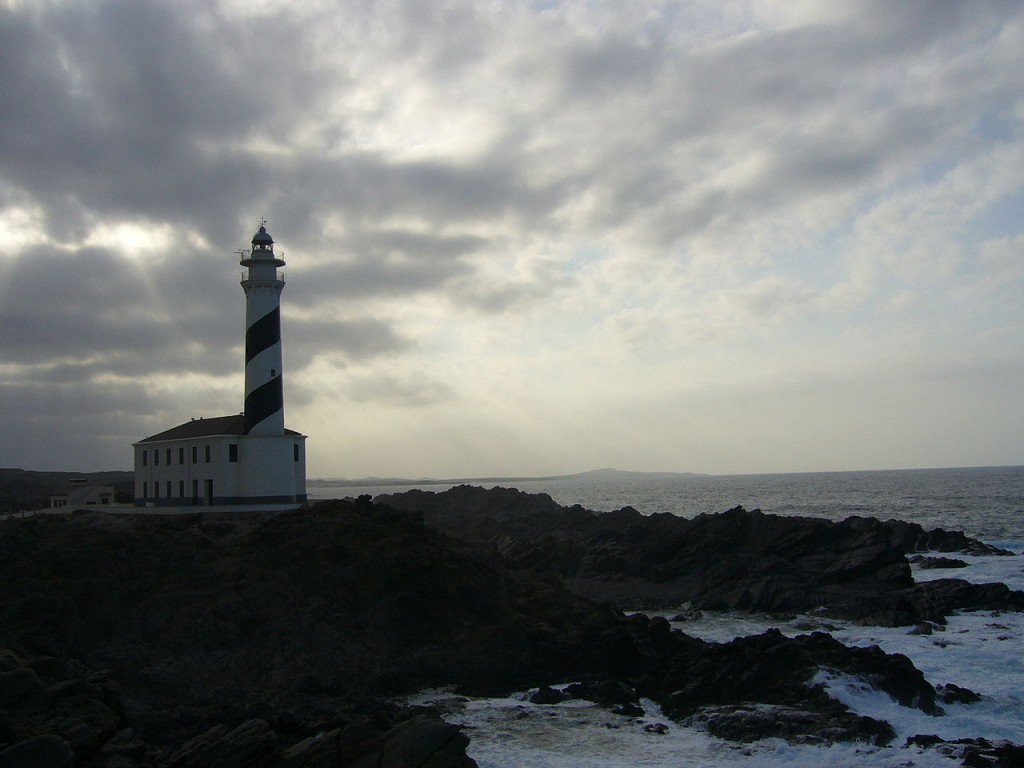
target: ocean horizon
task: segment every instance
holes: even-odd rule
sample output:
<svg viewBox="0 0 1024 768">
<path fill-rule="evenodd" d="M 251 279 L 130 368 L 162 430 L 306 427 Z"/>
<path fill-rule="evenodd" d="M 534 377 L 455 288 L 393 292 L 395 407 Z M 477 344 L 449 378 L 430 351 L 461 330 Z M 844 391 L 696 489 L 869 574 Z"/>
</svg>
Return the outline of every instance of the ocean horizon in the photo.
<svg viewBox="0 0 1024 768">
<path fill-rule="evenodd" d="M 443 480 L 386 480 L 358 485 L 358 481 L 314 481 L 308 488 L 310 500 L 391 494 L 414 489 L 437 493 L 464 483 L 486 487 L 513 487 L 528 493 L 545 493 L 563 506 L 579 505 L 597 512 L 609 512 L 629 506 L 646 515 L 668 513 L 686 517 L 717 513 L 738 506 L 771 514 L 822 517 L 835 520 L 857 515 L 916 522 L 927 528 L 957 529 L 983 540 L 1024 539 L 1024 466 L 1010 466 L 716 475 L 689 473 L 654 473 L 600 470 L 569 475 L 533 478 L 474 478 Z"/>
</svg>

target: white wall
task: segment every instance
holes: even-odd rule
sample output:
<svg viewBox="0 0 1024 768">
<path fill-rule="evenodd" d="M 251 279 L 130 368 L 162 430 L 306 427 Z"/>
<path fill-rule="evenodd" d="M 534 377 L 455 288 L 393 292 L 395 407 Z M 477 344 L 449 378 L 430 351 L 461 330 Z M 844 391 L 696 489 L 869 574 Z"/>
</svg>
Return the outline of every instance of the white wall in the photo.
<svg viewBox="0 0 1024 768">
<path fill-rule="evenodd" d="M 266 436 L 262 435 L 215 435 L 206 437 L 139 443 L 134 446 L 135 461 L 134 496 L 135 504 L 189 506 L 197 495 L 200 505 L 206 505 L 206 482 L 212 480 L 214 503 L 244 503 L 245 499 L 280 503 L 294 500 L 303 501 L 306 494 L 305 436 L 295 435 Z M 232 445 L 237 446 L 237 462 L 230 461 Z M 298 448 L 298 461 L 294 460 L 296 444 Z M 169 481 L 171 494 L 166 493 Z M 154 452 L 160 453 L 158 462 Z"/>
</svg>

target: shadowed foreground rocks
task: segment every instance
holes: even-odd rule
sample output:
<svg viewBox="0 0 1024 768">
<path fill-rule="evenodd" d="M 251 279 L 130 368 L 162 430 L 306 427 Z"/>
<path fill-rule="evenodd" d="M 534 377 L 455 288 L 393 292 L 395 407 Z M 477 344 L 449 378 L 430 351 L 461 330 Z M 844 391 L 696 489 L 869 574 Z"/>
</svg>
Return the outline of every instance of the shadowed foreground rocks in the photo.
<svg viewBox="0 0 1024 768">
<path fill-rule="evenodd" d="M 957 532 L 923 529 L 917 524 L 853 516 L 839 523 L 817 518 L 784 517 L 736 508 L 723 513 L 687 519 L 665 514 L 646 516 L 629 507 L 602 515 L 578 507 L 561 507 L 545 494 L 528 494 L 512 489 L 460 486 L 441 493 L 414 490 L 377 499 L 393 507 L 422 513 L 428 525 L 453 536 L 490 544 L 507 559 L 529 569 L 559 577 L 575 594 L 629 608 L 671 608 L 688 602 L 693 608 L 708 610 L 733 609 L 775 613 L 820 611 L 843 619 L 888 626 L 912 625 L 927 621 L 942 623 L 950 612 L 960 609 L 1023 610 L 1024 595 L 1001 584 L 977 585 L 951 578 L 915 585 L 906 555 L 926 551 L 980 554 L 1009 554 Z"/>
<path fill-rule="evenodd" d="M 468 694 L 498 694 L 579 680 L 581 696 L 637 708 L 642 697 L 658 701 L 668 716 L 741 741 L 776 735 L 796 741 L 855 740 L 886 744 L 893 736 L 888 724 L 856 716 L 825 693 L 820 675 L 849 675 L 887 693 L 900 703 L 941 717 L 934 688 L 907 659 L 872 649 L 850 649 L 821 633 L 790 639 L 776 632 L 717 646 L 674 632 L 665 619 L 631 616 L 574 595 L 552 573 L 532 572 L 499 556 L 493 544 L 456 539 L 423 523 L 423 515 L 363 501 L 326 503 L 281 515 L 114 516 L 96 513 L 29 518 L 0 524 L 0 649 L 0 707 L 0 766 L 332 766 L 469 768 L 465 735 L 430 712 L 400 704 L 400 697 L 428 687 L 451 685 Z"/>
</svg>

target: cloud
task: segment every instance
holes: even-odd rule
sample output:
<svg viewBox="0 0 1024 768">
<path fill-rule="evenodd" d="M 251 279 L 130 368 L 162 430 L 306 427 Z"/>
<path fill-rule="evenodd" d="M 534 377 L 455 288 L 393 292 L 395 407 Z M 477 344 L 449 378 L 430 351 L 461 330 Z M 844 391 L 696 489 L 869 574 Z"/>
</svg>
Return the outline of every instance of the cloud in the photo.
<svg viewBox="0 0 1024 768">
<path fill-rule="evenodd" d="M 1022 377 L 1019 337 L 1024 105 L 1019 88 L 1024 12 L 1000 2 L 722 3 L 375 3 L 98 1 L 0 4 L 0 232 L 0 382 L 11 405 L 1 431 L 8 452 L 0 463 L 86 468 L 128 461 L 128 442 L 190 418 L 239 408 L 244 312 L 237 256 L 264 215 L 285 259 L 284 334 L 289 419 L 309 431 L 313 474 L 539 474 L 604 465 L 707 470 L 854 468 L 881 457 L 869 435 L 923 393 L 905 430 L 935 438 L 946 407 L 984 416 L 959 442 L 992 445 L 961 460 L 1011 464 L 1020 458 L 1019 419 L 989 420 L 994 401 L 1008 414 L 1023 413 L 1019 392 L 1002 384 Z M 911 466 L 958 459 L 895 437 L 886 464 Z M 826 459 L 806 448 L 825 436 L 837 447 Z M 786 450 L 769 449 L 772 428 L 788 433 Z M 869 413 L 858 424 L 835 413 Z M 891 387 L 876 381 L 897 365 Z"/>
<path fill-rule="evenodd" d="M 430 378 L 406 373 L 396 374 L 380 373 L 368 376 L 355 376 L 346 388 L 347 395 L 355 402 L 370 402 L 387 406 L 414 407 L 437 403 L 448 399 L 452 394 L 451 389 L 443 383 Z"/>
</svg>

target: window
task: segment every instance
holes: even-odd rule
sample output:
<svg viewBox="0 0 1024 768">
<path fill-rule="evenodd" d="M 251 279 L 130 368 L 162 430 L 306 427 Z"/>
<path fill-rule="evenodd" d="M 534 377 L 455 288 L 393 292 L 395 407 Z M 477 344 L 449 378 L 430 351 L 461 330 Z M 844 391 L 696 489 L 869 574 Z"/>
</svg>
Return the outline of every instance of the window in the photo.
<svg viewBox="0 0 1024 768">
<path fill-rule="evenodd" d="M 172 453 L 171 448 L 168 447 L 166 450 L 166 464 L 169 466 L 172 462 L 172 457 L 171 459 Z"/>
<path fill-rule="evenodd" d="M 299 462 L 299 443 L 294 443 L 293 446 L 293 462 Z"/>
<path fill-rule="evenodd" d="M 144 449 L 141 453 L 142 466 L 148 466 L 148 451 Z"/>
<path fill-rule="evenodd" d="M 142 496 L 144 499 L 148 497 L 148 482 L 144 481 L 142 485 Z"/>
<path fill-rule="evenodd" d="M 168 480 L 166 483 L 166 494 L 167 498 L 171 498 L 172 494 L 172 485 L 171 481 Z"/>
<path fill-rule="evenodd" d="M 237 463 L 238 459 L 238 444 L 229 444 L 229 462 Z"/>
<path fill-rule="evenodd" d="M 210 464 L 211 460 L 211 446 L 206 444 L 205 449 L 205 462 Z"/>
<path fill-rule="evenodd" d="M 154 449 L 154 466 L 158 466 L 160 462 L 159 461 L 159 449 Z"/>
<path fill-rule="evenodd" d="M 191 453 L 191 458 L 192 464 L 197 464 L 198 462 L 197 446 L 192 446 Z"/>
<path fill-rule="evenodd" d="M 185 480 L 179 480 L 179 497 L 183 499 L 185 496 Z"/>
<path fill-rule="evenodd" d="M 179 449 L 179 465 L 183 465 L 185 462 L 185 450 L 183 445 Z"/>
<path fill-rule="evenodd" d="M 159 497 L 159 482 L 157 481 L 158 482 L 154 482 L 154 498 L 158 499 Z"/>
<path fill-rule="evenodd" d="M 192 484 L 192 493 L 193 501 L 197 501 L 199 497 L 199 490 L 198 479 L 193 479 Z"/>
</svg>

